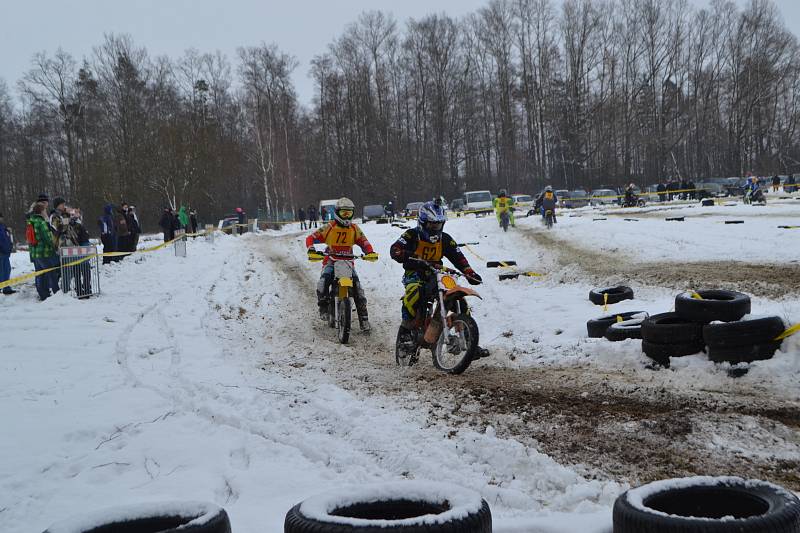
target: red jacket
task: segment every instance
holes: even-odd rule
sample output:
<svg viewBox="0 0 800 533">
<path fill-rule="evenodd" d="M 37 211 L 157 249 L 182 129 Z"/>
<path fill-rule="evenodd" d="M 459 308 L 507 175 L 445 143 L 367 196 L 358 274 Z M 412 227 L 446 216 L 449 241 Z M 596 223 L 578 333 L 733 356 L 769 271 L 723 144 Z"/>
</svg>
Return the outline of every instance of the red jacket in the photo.
<svg viewBox="0 0 800 533">
<path fill-rule="evenodd" d="M 331 220 L 306 238 L 306 247 L 309 248 L 315 244 L 326 244 L 326 252 L 334 254 L 339 253 L 352 254 L 354 245 L 359 246 L 365 254 L 373 253 L 374 251 L 372 246 L 358 225 L 353 223 L 346 227 L 339 225 L 336 220 Z M 329 258 L 327 257 L 323 260 L 323 265 L 328 264 Z"/>
</svg>

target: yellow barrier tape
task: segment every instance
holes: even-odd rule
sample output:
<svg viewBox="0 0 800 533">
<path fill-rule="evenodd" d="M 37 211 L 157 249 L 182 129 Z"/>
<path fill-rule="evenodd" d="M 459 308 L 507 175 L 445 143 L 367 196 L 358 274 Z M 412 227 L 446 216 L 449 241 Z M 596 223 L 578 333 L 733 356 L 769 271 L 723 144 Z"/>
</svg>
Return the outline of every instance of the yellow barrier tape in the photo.
<svg viewBox="0 0 800 533">
<path fill-rule="evenodd" d="M 799 323 L 787 329 L 781 334 L 774 339 L 775 341 L 782 340 L 800 331 L 800 323 Z"/>
<path fill-rule="evenodd" d="M 198 236 L 203 235 L 207 232 L 192 234 L 185 234 L 171 240 L 152 247 L 142 249 L 130 252 L 105 252 L 86 256 L 78 260 L 54 267 L 24 274 L 0 283 L 0 289 L 17 285 L 34 278 L 52 271 L 57 270 L 63 267 L 69 267 L 77 265 L 96 257 L 111 257 L 126 256 L 138 253 L 148 253 L 153 252 L 168 246 L 178 240 L 183 239 L 189 236 Z M 211 231 L 218 231 L 216 228 Z"/>
</svg>

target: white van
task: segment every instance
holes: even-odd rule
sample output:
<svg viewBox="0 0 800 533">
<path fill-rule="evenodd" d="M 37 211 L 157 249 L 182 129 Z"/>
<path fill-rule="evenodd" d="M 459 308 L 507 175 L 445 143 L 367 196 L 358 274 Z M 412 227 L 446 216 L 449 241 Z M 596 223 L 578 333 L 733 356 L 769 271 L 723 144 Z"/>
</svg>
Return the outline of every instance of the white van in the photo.
<svg viewBox="0 0 800 533">
<path fill-rule="evenodd" d="M 493 200 L 491 192 L 488 189 L 483 191 L 469 191 L 464 193 L 464 211 L 479 213 L 493 212 Z"/>
</svg>

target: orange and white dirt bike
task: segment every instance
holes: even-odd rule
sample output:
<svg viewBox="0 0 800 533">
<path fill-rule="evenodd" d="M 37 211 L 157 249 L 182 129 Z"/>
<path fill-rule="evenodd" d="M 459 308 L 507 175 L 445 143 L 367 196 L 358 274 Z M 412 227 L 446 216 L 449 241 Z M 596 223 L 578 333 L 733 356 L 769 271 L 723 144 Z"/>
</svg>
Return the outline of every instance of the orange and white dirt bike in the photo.
<svg viewBox="0 0 800 533">
<path fill-rule="evenodd" d="M 354 287 L 355 260 L 365 258 L 365 256 L 358 256 L 347 253 L 333 253 L 325 252 L 310 260 L 314 262 L 322 261 L 326 255 L 333 264 L 333 279 L 328 289 L 327 299 L 328 303 L 328 325 L 332 328 L 337 328 L 337 336 L 340 344 L 346 344 L 349 340 L 351 329 Z"/>
<path fill-rule="evenodd" d="M 424 264 L 432 275 L 429 282 L 423 290 L 426 300 L 420 307 L 411 331 L 414 345 L 409 346 L 402 343 L 399 332 L 396 344 L 396 361 L 399 366 L 411 366 L 417 363 L 421 349 L 431 349 L 434 367 L 450 374 L 462 374 L 470 365 L 472 361 L 480 356 L 478 325 L 472 316 L 466 298 L 470 296 L 481 297 L 475 290 L 459 285 L 457 279 L 467 275 L 435 263 L 414 259 L 414 261 Z"/>
</svg>

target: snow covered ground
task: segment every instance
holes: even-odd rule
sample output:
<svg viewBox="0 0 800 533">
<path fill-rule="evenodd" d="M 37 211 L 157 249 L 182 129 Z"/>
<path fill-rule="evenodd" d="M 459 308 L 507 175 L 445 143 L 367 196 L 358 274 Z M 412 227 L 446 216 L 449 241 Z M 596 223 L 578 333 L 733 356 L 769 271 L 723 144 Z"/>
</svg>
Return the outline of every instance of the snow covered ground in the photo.
<svg viewBox="0 0 800 533">
<path fill-rule="evenodd" d="M 401 230 L 371 223 L 364 228 L 383 260 L 357 266 L 371 303 L 372 336 L 355 335 L 350 347 L 335 343 L 335 334 L 317 319 L 312 293 L 319 266 L 306 262 L 301 231 L 287 231 L 189 242 L 188 258 L 176 258 L 169 248 L 102 268 L 102 296 L 81 302 L 60 294 L 40 304 L 31 285 L 12 297 L 0 298 L 0 414 L 8 429 L 0 437 L 0 519 L 9 533 L 38 530 L 65 516 L 111 505 L 180 499 L 213 501 L 229 510 L 234 532 L 281 531 L 285 511 L 305 497 L 341 486 L 402 479 L 435 479 L 478 490 L 492 507 L 497 532 L 607 532 L 612 502 L 628 483 L 696 470 L 700 473 L 757 474 L 792 485 L 800 459 L 800 433 L 796 422 L 800 397 L 800 340 L 791 337 L 772 360 L 754 363 L 746 376 L 735 380 L 700 355 L 679 359 L 670 370 L 651 371 L 636 341 L 616 343 L 586 338 L 585 321 L 602 313 L 586 299 L 590 289 L 615 277 L 562 259 L 560 244 L 606 255 L 610 233 L 621 248 L 650 239 L 651 224 L 662 229 L 659 246 L 619 261 L 620 277 L 638 262 L 732 259 L 721 251 L 740 242 L 727 225 L 708 223 L 714 216 L 678 223 L 648 218 L 651 208 L 634 223 L 615 216 L 599 222 L 586 209 L 573 219 L 563 214 L 555 229 L 547 233 L 534 218 L 522 220 L 507 235 L 490 218 L 451 219 L 446 228 L 458 241 L 479 241 L 466 254 L 485 280 L 474 308 L 482 343 L 494 353 L 457 377 L 440 375 L 425 358 L 418 367 L 400 372 L 393 362 L 393 342 L 399 316 L 401 267 L 388 259 L 388 247 Z M 776 217 L 736 213 L 750 229 L 764 223 L 754 246 L 784 267 L 794 260 L 784 239 L 800 239 L 800 233 L 767 231 L 778 220 L 795 220 L 800 208 L 775 207 Z M 613 310 L 668 311 L 677 285 L 650 283 L 643 277 L 631 281 L 637 299 L 613 306 Z M 779 298 L 753 296 L 754 314 L 780 314 L 788 322 L 800 321 L 800 299 L 795 288 Z M 484 260 L 511 259 L 546 276 L 500 282 Z M 658 437 L 676 441 L 675 454 L 692 452 L 681 460 L 646 449 Z M 695 250 L 708 240 L 718 255 L 710 258 Z M 15 274 L 26 268 L 24 254 L 14 254 Z M 768 262 L 754 252 L 741 261 Z M 679 210 L 703 213 L 699 207 Z"/>
</svg>

